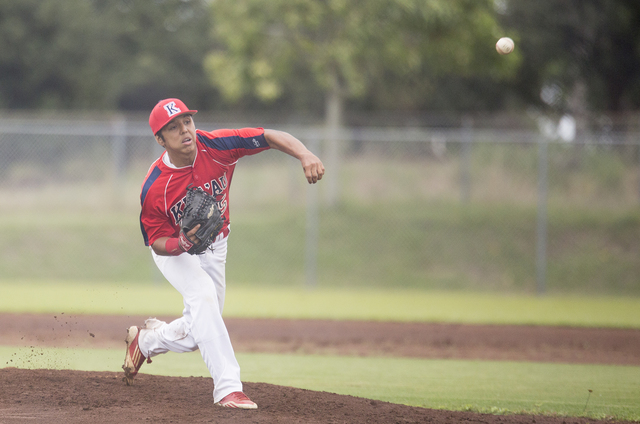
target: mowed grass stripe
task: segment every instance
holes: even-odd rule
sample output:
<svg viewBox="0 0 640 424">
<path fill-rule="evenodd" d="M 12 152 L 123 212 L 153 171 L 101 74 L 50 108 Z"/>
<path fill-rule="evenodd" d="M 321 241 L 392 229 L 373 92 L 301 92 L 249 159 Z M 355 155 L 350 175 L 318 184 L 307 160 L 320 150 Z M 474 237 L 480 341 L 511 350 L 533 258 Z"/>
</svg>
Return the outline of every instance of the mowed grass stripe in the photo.
<svg viewBox="0 0 640 424">
<path fill-rule="evenodd" d="M 276 287 L 262 287 L 228 282 L 224 315 L 230 317 L 303 319 L 363 320 L 411 322 L 440 322 L 486 324 L 555 325 L 601 327 L 640 328 L 640 298 L 622 297 L 552 296 L 503 295 L 499 294 L 410 290 L 325 288 L 312 290 Z M 117 283 L 28 282 L 0 281 L 0 312 L 17 313 L 113 314 L 120 315 L 180 315 L 183 307 L 180 294 L 167 283 L 147 284 L 121 282 Z"/>
</svg>

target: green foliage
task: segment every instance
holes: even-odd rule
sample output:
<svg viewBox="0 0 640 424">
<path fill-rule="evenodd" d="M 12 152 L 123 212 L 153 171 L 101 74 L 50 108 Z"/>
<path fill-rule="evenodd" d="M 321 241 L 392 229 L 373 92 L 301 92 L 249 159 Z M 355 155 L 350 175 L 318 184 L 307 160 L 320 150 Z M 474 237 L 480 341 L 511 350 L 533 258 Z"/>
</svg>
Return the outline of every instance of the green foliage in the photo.
<svg viewBox="0 0 640 424">
<path fill-rule="evenodd" d="M 84 54 L 98 41 L 98 34 L 91 30 L 91 21 L 92 9 L 90 2 L 73 0 L 63 3 L 52 0 L 27 0 L 12 2 L 4 2 L 0 9 L 0 38 L 4 41 L 0 54 L 0 104 L 5 107 L 64 107 L 75 101 L 81 102 L 80 98 L 87 94 L 95 94 L 92 86 L 102 63 L 97 56 L 89 57 Z"/>
<path fill-rule="evenodd" d="M 4 42 L 0 57 L 0 107 L 14 109 L 149 109 L 160 97 L 179 96 L 203 109 L 227 109 L 231 106 L 252 109 L 279 108 L 321 110 L 326 92 L 336 90 L 356 110 L 422 109 L 441 110 L 502 110 L 534 104 L 544 106 L 539 94 L 544 86 L 557 86 L 561 92 L 552 107 L 564 111 L 588 100 L 589 110 L 629 110 L 639 106 L 640 80 L 636 71 L 640 63 L 640 6 L 637 2 L 601 0 L 562 2 L 543 0 L 533 2 L 477 0 L 372 0 L 368 1 L 256 0 L 168 0 L 148 2 L 119 0 L 23 0 L 0 2 L 0 37 Z M 499 56 L 492 46 L 504 34 L 516 39 L 516 51 L 508 56 Z"/>
<path fill-rule="evenodd" d="M 502 77 L 512 74 L 519 61 L 518 53 L 499 60 L 496 54 L 490 54 L 496 37 L 500 34 L 491 2 L 462 0 L 449 1 L 385 0 L 349 2 L 335 0 L 326 2 L 277 0 L 266 2 L 258 0 L 224 0 L 212 2 L 213 34 L 220 47 L 209 54 L 204 63 L 212 81 L 231 102 L 252 95 L 264 101 L 272 101 L 290 92 L 337 92 L 342 97 L 363 97 L 378 98 L 376 92 L 392 85 L 397 107 L 415 106 L 427 95 L 436 89 L 436 78 L 443 75 L 456 75 L 461 77 L 493 74 Z M 392 105 L 393 99 L 385 98 L 386 105 Z"/>
<path fill-rule="evenodd" d="M 185 2 L 180 0 L 147 3 L 124 0 L 109 1 L 105 0 L 26 0 L 5 2 L 0 5 L 0 38 L 4 41 L 0 55 L 0 106 L 7 108 L 49 108 L 132 109 L 139 108 L 150 109 L 160 97 L 169 93 L 199 100 L 206 94 L 201 59 L 208 45 L 206 37 L 202 37 L 209 25 L 204 1 Z"/>
<path fill-rule="evenodd" d="M 541 86 L 557 83 L 562 90 L 562 95 L 553 106 L 561 109 L 572 108 L 571 97 L 578 83 L 586 84 L 590 109 L 618 110 L 628 108 L 635 108 L 639 105 L 640 79 L 637 70 L 640 65 L 640 27 L 638 23 L 640 16 L 640 3 L 632 1 L 620 1 L 600 0 L 561 2 L 553 0 L 538 0 L 533 2 L 509 1 L 501 21 L 508 28 L 520 35 L 517 49 L 522 49 L 523 63 L 517 78 L 516 88 L 527 103 L 542 104 L 539 96 Z"/>
</svg>

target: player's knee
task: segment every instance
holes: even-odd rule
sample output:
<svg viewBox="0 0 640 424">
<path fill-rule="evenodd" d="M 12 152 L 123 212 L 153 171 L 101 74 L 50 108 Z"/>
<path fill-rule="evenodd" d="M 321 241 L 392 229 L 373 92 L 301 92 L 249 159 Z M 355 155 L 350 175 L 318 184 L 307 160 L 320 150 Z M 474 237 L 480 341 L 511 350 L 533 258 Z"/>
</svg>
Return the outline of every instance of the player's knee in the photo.
<svg viewBox="0 0 640 424">
<path fill-rule="evenodd" d="M 218 299 L 216 293 L 204 292 L 196 293 L 191 296 L 187 298 L 185 296 L 185 300 L 192 309 L 196 308 L 199 309 L 208 309 L 213 308 L 218 309 Z"/>
</svg>

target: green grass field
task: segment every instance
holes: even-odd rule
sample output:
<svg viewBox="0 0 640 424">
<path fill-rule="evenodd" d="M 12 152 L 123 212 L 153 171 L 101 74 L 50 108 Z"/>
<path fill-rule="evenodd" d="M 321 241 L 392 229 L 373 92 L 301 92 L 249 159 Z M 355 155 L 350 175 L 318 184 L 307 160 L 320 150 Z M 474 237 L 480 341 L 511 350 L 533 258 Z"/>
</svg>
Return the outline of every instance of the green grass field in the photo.
<svg viewBox="0 0 640 424">
<path fill-rule="evenodd" d="M 630 165 L 613 153 L 593 155 L 586 148 L 577 153 L 563 145 L 554 146 L 549 171 L 548 235 L 546 296 L 536 297 L 536 252 L 537 146 L 485 145 L 474 146 L 468 202 L 461 202 L 460 163 L 457 159 L 433 160 L 419 149 L 417 156 L 382 150 L 383 155 L 345 157 L 341 177 L 342 201 L 333 208 L 320 208 L 316 289 L 305 289 L 305 194 L 316 189 L 321 200 L 327 184 L 305 187 L 297 161 L 252 162 L 268 154 L 245 159 L 233 180 L 233 228 L 229 244 L 225 316 L 234 317 L 547 325 L 640 328 L 640 212 L 637 207 L 637 160 Z M 0 256 L 0 312 L 58 314 L 180 315 L 182 299 L 159 274 L 142 242 L 138 221 L 139 184 L 147 165 L 146 160 L 138 175 L 116 194 L 87 185 L 75 187 L 72 182 L 44 187 L 45 195 L 36 188 L 2 193 L 15 201 L 1 206 L 0 237 L 5 248 Z M 640 367 L 507 362 L 255 354 L 238 354 L 245 381 L 266 382 L 427 407 L 495 413 L 537 413 L 640 420 Z M 120 371 L 123 351 L 0 346 L 0 366 L 35 368 Z M 142 372 L 181 376 L 209 376 L 199 353 L 159 356 Z M 45 203 L 48 213 L 33 213 Z M 580 166 L 569 166 L 579 153 Z"/>
<path fill-rule="evenodd" d="M 416 406 L 498 414 L 515 413 L 535 413 L 640 420 L 640 367 L 624 366 L 550 364 L 546 363 L 406 359 L 400 358 L 257 354 L 238 354 L 244 381 L 263 382 L 350 395 Z M 228 291 L 225 315 L 242 317 L 320 318 L 329 319 L 371 319 L 401 321 L 425 321 L 483 323 L 605 326 L 640 328 L 640 298 L 548 297 L 419 291 L 415 290 L 379 290 L 363 291 L 352 289 L 295 290 L 280 288 L 231 287 Z M 0 312 L 132 314 L 178 315 L 182 307 L 180 298 L 169 285 L 133 284 L 66 284 L 53 281 L 12 283 L 0 281 Z M 18 367 L 107 371 L 120 372 L 122 350 L 55 349 L 2 346 L 0 350 L 0 365 Z M 143 372 L 161 375 L 184 376 L 209 376 L 198 352 L 189 354 L 169 354 L 154 358 L 154 365 L 144 367 Z M 140 299 L 139 303 L 128 302 L 130 298 Z"/>
<path fill-rule="evenodd" d="M 505 295 L 486 293 L 377 289 L 331 288 L 311 290 L 276 287 L 237 286 L 228 282 L 224 316 L 262 318 L 317 319 L 436 322 L 495 324 L 560 325 L 602 327 L 640 328 L 640 298 L 626 297 L 557 296 Z M 0 311 L 13 312 L 86 314 L 167 315 L 179 315 L 182 310 L 182 297 L 167 283 L 114 283 L 110 284 L 46 282 L 0 282 L 3 295 L 0 299 Z"/>
<path fill-rule="evenodd" d="M 516 205 L 455 204 L 423 201 L 405 201 L 390 208 L 381 203 L 362 204 L 346 203 L 333 210 L 320 211 L 316 282 L 318 286 L 387 289 L 410 288 L 421 290 L 464 290 L 509 293 L 534 293 L 536 289 L 536 226 L 535 209 Z M 0 239 L 10 246 L 0 258 L 4 279 L 28 279 L 94 281 L 154 281 L 161 280 L 140 235 L 137 211 L 126 214 L 102 213 L 73 215 L 52 213 L 45 219 L 25 214 L 4 216 L 0 228 Z M 559 210 L 550 210 L 546 289 L 549 294 L 640 295 L 640 260 L 640 213 L 636 210 L 626 212 Z M 248 208 L 234 215 L 229 245 L 227 278 L 243 284 L 298 287 L 305 285 L 305 211 L 303 206 L 267 204 Z"/>
</svg>

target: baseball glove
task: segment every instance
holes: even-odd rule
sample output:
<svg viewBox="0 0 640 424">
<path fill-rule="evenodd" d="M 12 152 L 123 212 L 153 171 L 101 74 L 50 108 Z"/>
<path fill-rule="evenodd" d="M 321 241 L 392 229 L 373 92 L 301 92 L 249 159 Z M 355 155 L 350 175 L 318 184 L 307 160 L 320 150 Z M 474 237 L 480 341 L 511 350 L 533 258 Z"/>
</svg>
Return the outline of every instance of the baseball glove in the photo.
<svg viewBox="0 0 640 424">
<path fill-rule="evenodd" d="M 181 237 L 183 236 L 193 245 L 186 251 L 190 254 L 202 254 L 210 245 L 215 239 L 222 228 L 224 223 L 224 219 L 221 214 L 214 197 L 210 195 L 198 187 L 196 188 L 188 187 L 185 202 L 184 212 L 181 221 Z M 199 224 L 201 225 L 195 234 L 200 243 L 195 244 L 195 240 L 188 239 L 187 233 Z"/>
</svg>

